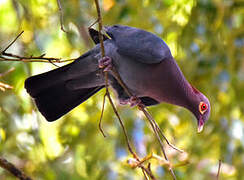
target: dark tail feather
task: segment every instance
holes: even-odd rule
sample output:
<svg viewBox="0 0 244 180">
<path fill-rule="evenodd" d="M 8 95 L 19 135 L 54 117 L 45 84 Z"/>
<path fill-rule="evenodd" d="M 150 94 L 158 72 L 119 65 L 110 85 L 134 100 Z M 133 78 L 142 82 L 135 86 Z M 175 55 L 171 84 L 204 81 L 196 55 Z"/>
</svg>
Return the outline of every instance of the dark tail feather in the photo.
<svg viewBox="0 0 244 180">
<path fill-rule="evenodd" d="M 68 80 L 65 73 L 69 67 L 69 64 L 60 68 L 38 75 L 28 78 L 25 82 L 25 87 L 27 91 L 34 99 L 38 108 L 41 113 L 48 121 L 52 121 L 56 120 L 86 100 L 94 94 L 104 87 L 104 86 L 74 90 L 67 88 L 66 84 Z"/>
<path fill-rule="evenodd" d="M 35 97 L 34 98 L 37 106 L 42 115 L 48 120 L 46 121 L 52 121 L 56 120 L 86 100 L 101 89 L 104 87 L 99 87 L 84 89 L 79 90 L 71 91 L 65 87 L 63 83 L 62 84 L 58 84 L 42 92 Z"/>
<path fill-rule="evenodd" d="M 67 79 L 66 71 L 67 73 L 67 71 L 73 63 L 66 65 L 56 69 L 37 75 L 30 77 L 25 81 L 25 87 L 28 93 L 33 97 L 34 97 L 44 90 L 54 86 L 54 85 L 59 84 Z"/>
</svg>

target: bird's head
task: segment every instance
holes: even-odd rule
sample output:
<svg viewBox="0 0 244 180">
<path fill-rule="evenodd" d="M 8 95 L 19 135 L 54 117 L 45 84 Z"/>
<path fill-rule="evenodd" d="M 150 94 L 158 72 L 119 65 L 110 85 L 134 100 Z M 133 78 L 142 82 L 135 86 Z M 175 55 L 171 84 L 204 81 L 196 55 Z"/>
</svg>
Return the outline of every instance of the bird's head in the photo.
<svg viewBox="0 0 244 180">
<path fill-rule="evenodd" d="M 130 26 L 118 25 L 115 25 L 111 26 L 105 26 L 104 28 L 105 32 L 109 35 L 110 38 L 116 40 L 116 38 L 119 38 L 124 37 L 137 32 L 138 30 L 137 28 L 129 27 Z"/>
<path fill-rule="evenodd" d="M 190 109 L 195 116 L 197 120 L 198 126 L 198 132 L 201 132 L 203 129 L 205 122 L 209 119 L 211 108 L 210 103 L 207 97 L 204 95 L 199 91 L 193 87 L 192 88 L 195 95 L 195 101 L 194 106 L 190 108 Z"/>
</svg>

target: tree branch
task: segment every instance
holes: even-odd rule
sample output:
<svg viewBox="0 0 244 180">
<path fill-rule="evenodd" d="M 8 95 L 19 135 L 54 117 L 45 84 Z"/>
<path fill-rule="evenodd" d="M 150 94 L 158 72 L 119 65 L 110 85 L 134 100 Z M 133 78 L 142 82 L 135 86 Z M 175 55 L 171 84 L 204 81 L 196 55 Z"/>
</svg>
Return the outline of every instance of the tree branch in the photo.
<svg viewBox="0 0 244 180">
<path fill-rule="evenodd" d="M 2 51 L 2 54 L 6 52 L 7 50 L 8 48 L 9 50 L 10 45 L 11 47 L 14 42 L 15 44 L 15 42 L 24 32 L 25 31 L 21 31 L 21 33 L 19 33 L 13 41 Z"/>
<path fill-rule="evenodd" d="M 13 67 L 11 68 L 7 71 L 3 73 L 0 73 L 0 78 L 1 78 L 14 71 L 16 69 Z"/>
<path fill-rule="evenodd" d="M 106 136 L 102 128 L 102 120 L 104 112 L 105 104 L 106 99 L 105 99 L 107 95 L 107 94 L 106 92 L 103 98 L 102 110 L 99 121 L 99 129 L 105 138 Z"/>
<path fill-rule="evenodd" d="M 11 61 L 28 62 L 41 62 L 50 63 L 56 66 L 58 66 L 53 63 L 60 63 L 69 62 L 77 59 L 78 58 L 69 59 L 65 59 L 49 57 L 45 57 L 46 54 L 43 54 L 39 56 L 22 56 L 6 52 L 16 41 L 24 32 L 23 30 L 22 32 L 18 34 L 14 40 L 1 52 L 0 53 L 0 61 Z"/>
<path fill-rule="evenodd" d="M 15 165 L 9 162 L 5 159 L 2 157 L 0 157 L 0 167 L 1 167 L 9 172 L 13 175 L 21 180 L 32 180 L 31 178 L 24 174 L 21 170 L 16 167 L 15 166 Z"/>
<path fill-rule="evenodd" d="M 57 0 L 58 8 L 60 15 L 60 20 L 61 30 L 66 33 L 68 32 L 64 29 L 63 17 L 63 13 L 62 6 L 60 0 Z"/>
<path fill-rule="evenodd" d="M 217 170 L 216 180 L 219 180 L 219 178 L 221 167 L 222 162 L 223 161 L 219 160 L 218 171 Z"/>
<path fill-rule="evenodd" d="M 1 91 L 5 91 L 7 89 L 12 89 L 13 87 L 9 85 L 2 82 L 0 82 L 0 89 Z M 3 73 L 0 73 L 0 78 L 1 78 L 14 71 L 16 69 L 12 67 L 13 68 L 11 68 L 7 71 Z"/>
</svg>

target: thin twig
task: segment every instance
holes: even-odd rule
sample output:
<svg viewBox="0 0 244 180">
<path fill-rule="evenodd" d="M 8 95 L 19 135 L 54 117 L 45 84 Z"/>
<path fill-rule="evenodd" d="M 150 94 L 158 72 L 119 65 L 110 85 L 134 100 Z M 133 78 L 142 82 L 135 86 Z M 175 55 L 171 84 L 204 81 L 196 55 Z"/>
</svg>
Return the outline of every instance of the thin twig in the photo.
<svg viewBox="0 0 244 180">
<path fill-rule="evenodd" d="M 165 160 L 169 162 L 169 170 L 174 180 L 176 180 L 177 179 L 172 168 L 166 153 L 164 149 L 164 146 L 159 135 L 155 125 L 153 122 L 154 120 L 145 107 L 139 107 L 139 108 L 145 115 L 149 121 L 150 124 L 153 130 L 155 135 L 156 135 L 156 139 L 157 139 L 160 145 L 162 151 L 165 158 Z"/>
<path fill-rule="evenodd" d="M 95 3 L 98 17 L 97 20 L 99 27 L 99 38 L 101 49 L 101 53 L 103 58 L 105 55 L 104 45 L 102 33 L 101 33 L 103 25 L 102 21 L 100 8 L 98 0 L 95 0 Z"/>
<path fill-rule="evenodd" d="M 57 58 L 49 57 L 45 57 L 44 58 L 45 54 L 43 54 L 39 56 L 21 56 L 14 54 L 5 52 L 16 42 L 16 41 L 23 33 L 25 31 L 22 31 L 22 32 L 18 34 L 14 40 L 1 52 L 0 53 L 0 61 L 11 61 L 28 62 L 41 62 L 50 63 L 56 66 L 58 66 L 53 63 L 62 63 L 72 61 L 77 59 L 78 58 L 66 59 Z"/>
<path fill-rule="evenodd" d="M 152 173 L 151 168 L 151 163 L 148 163 L 148 165 L 147 169 L 148 169 L 150 173 Z"/>
<path fill-rule="evenodd" d="M 0 90 L 4 92 L 6 89 L 11 89 L 14 87 L 12 86 L 11 86 L 2 82 L 0 82 Z M 0 73 L 0 78 L 1 78 L 14 71 L 16 69 L 13 67 L 11 68 L 7 71 L 3 73 Z"/>
<path fill-rule="evenodd" d="M 1 91 L 5 91 L 7 89 L 12 89 L 13 87 L 7 84 L 0 82 L 0 89 Z"/>
<path fill-rule="evenodd" d="M 128 148 L 130 152 L 133 156 L 135 159 L 139 160 L 138 156 L 134 153 L 131 147 L 128 136 L 123 123 L 118 113 L 110 95 L 108 88 L 108 81 L 107 72 L 103 72 L 105 73 L 105 78 L 106 92 L 105 96 L 107 96 L 112 107 L 120 123 L 125 136 L 127 142 Z M 97 21 L 99 25 L 99 31 L 98 31 L 100 46 L 102 58 L 103 57 L 105 56 L 105 51 L 104 47 L 103 36 L 101 32 L 103 27 L 101 14 L 100 7 L 98 0 L 95 0 L 95 2 L 97 13 Z"/>
<path fill-rule="evenodd" d="M 142 165 L 138 167 L 142 168 L 140 169 L 144 169 L 142 170 L 147 173 L 147 176 L 148 174 L 151 179 L 152 180 L 156 180 L 156 179 L 152 173 L 151 170 L 150 170 Z M 146 178 L 147 178 L 145 175 L 143 176 Z M 143 174 L 144 174 L 144 173 L 143 172 Z"/>
<path fill-rule="evenodd" d="M 13 67 L 11 68 L 7 71 L 3 73 L 0 73 L 0 78 L 1 78 L 14 71 L 16 69 Z"/>
<path fill-rule="evenodd" d="M 5 53 L 7 49 L 11 46 L 12 46 L 13 42 L 14 44 L 15 42 L 24 32 L 23 30 L 22 32 L 18 34 L 14 40 L 1 52 L 4 53 Z"/>
<path fill-rule="evenodd" d="M 223 161 L 219 160 L 218 170 L 216 178 L 216 180 L 219 180 L 219 178 L 221 167 L 222 162 Z"/>
<path fill-rule="evenodd" d="M 105 104 L 107 94 L 106 92 L 103 98 L 102 111 L 100 116 L 99 125 L 99 129 L 104 137 L 106 137 L 106 136 L 102 128 L 102 120 L 104 112 Z"/>
<path fill-rule="evenodd" d="M 97 22 L 98 24 L 98 19 L 97 19 L 87 28 L 89 29 L 93 27 L 91 26 L 94 26 Z"/>
<path fill-rule="evenodd" d="M 149 180 L 149 179 L 146 173 L 143 169 L 141 169 L 143 174 L 145 178 L 145 180 Z"/>
<path fill-rule="evenodd" d="M 178 148 L 169 142 L 165 135 L 162 133 L 162 131 L 155 120 L 153 119 L 155 125 L 157 130 L 161 136 L 165 139 L 166 143 L 173 149 L 174 149 L 179 152 L 182 153 L 184 153 L 184 151 Z"/>
<path fill-rule="evenodd" d="M 94 25 L 97 21 L 99 25 L 99 29 L 98 33 L 100 45 L 101 52 L 101 56 L 104 57 L 105 55 L 105 51 L 104 47 L 103 36 L 101 32 L 102 30 L 103 25 L 102 22 L 101 13 L 99 4 L 98 0 L 95 0 L 95 2 L 97 13 L 97 17 L 98 15 L 96 22 L 91 25 Z M 104 105 L 106 100 L 105 97 L 109 95 L 108 84 L 108 77 L 107 72 L 103 72 L 105 76 L 105 84 L 106 92 L 104 96 L 103 103 Z M 100 130 L 104 136 L 104 134 L 103 131 L 101 127 L 101 120 L 103 119 L 101 119 L 103 115 L 103 109 L 100 117 L 99 126 Z"/>
<path fill-rule="evenodd" d="M 110 95 L 111 94 L 107 94 L 107 96 L 113 109 L 113 110 L 115 113 L 119 121 L 122 128 L 123 132 L 124 133 L 127 144 L 129 151 L 133 156 L 135 159 L 139 161 L 139 157 L 134 153 L 130 144 L 130 143 L 127 132 L 125 128 L 124 124 L 118 113 L 118 111 L 117 111 L 115 106 Z"/>
<path fill-rule="evenodd" d="M 52 58 L 46 57 L 48 58 L 42 57 L 44 58 L 34 57 L 23 57 L 19 56 L 19 58 L 11 58 L 0 56 L 0 61 L 10 61 L 25 62 L 35 62 L 50 63 L 50 61 L 54 63 L 63 63 L 73 61 L 77 59 L 78 58 L 67 59 L 63 59 L 63 60 L 60 58 Z M 16 56 L 18 55 L 13 55 Z"/>
<path fill-rule="evenodd" d="M 21 170 L 16 167 L 15 166 L 15 165 L 9 162 L 4 158 L 2 157 L 0 157 L 0 167 L 1 167 L 9 172 L 16 177 L 21 180 L 32 180 L 31 178 L 24 174 Z"/>
<path fill-rule="evenodd" d="M 112 107 L 118 119 L 123 131 L 127 144 L 128 149 L 131 154 L 133 155 L 134 159 L 138 162 L 140 162 L 140 159 L 139 158 L 133 150 L 130 143 L 127 132 L 125 128 L 124 124 L 115 106 L 109 93 L 108 92 L 107 96 Z M 152 173 L 146 168 L 141 164 L 137 166 L 140 167 L 143 171 L 147 173 L 147 175 L 149 175 L 152 180 L 156 180 L 156 179 Z M 146 178 L 145 174 L 143 173 L 145 177 Z"/>
<path fill-rule="evenodd" d="M 2 55 L 5 56 L 16 58 L 21 59 L 26 59 L 26 60 L 30 59 L 32 60 L 37 59 L 37 60 L 41 59 L 49 61 L 56 61 L 56 62 L 60 61 L 60 58 L 56 58 L 50 57 L 52 58 L 48 57 L 44 57 L 44 55 L 36 56 L 28 56 L 30 57 L 21 56 L 10 53 L 2 52 Z M 1 56 L 1 58 L 5 58 L 3 57 Z"/>
<path fill-rule="evenodd" d="M 63 13 L 62 6 L 60 0 L 57 0 L 58 8 L 60 15 L 60 20 L 61 30 L 66 33 L 68 32 L 64 29 L 63 17 Z"/>
</svg>

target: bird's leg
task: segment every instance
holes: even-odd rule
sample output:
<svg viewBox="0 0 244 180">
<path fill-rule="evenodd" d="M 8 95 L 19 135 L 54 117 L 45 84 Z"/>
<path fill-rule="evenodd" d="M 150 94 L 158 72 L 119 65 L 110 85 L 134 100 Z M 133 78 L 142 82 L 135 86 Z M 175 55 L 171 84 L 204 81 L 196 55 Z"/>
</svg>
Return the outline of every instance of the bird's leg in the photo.
<svg viewBox="0 0 244 180">
<path fill-rule="evenodd" d="M 107 71 L 108 71 L 112 69 L 112 59 L 110 57 L 106 56 L 105 56 L 100 59 L 98 61 L 99 68 L 103 68 L 105 73 Z"/>
<path fill-rule="evenodd" d="M 121 105 L 125 105 L 130 104 L 131 107 L 138 106 L 136 105 L 143 106 L 144 106 L 140 99 L 139 98 L 135 96 L 131 96 L 130 99 L 128 96 L 124 97 L 120 94 L 119 95 L 119 102 Z"/>
</svg>

